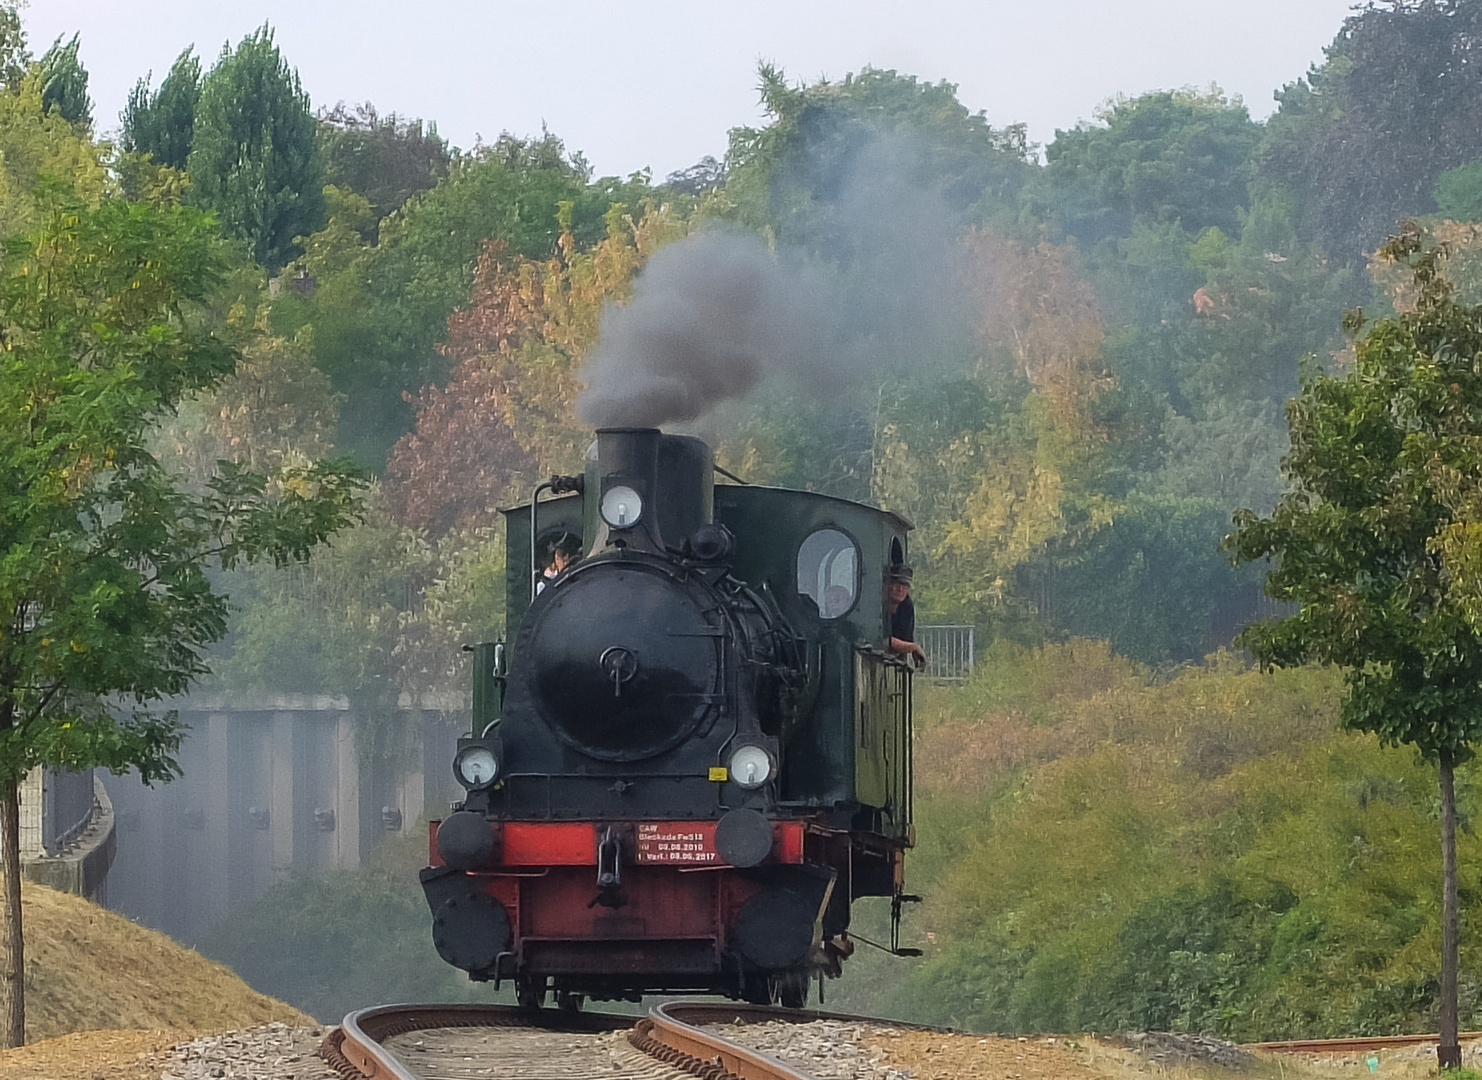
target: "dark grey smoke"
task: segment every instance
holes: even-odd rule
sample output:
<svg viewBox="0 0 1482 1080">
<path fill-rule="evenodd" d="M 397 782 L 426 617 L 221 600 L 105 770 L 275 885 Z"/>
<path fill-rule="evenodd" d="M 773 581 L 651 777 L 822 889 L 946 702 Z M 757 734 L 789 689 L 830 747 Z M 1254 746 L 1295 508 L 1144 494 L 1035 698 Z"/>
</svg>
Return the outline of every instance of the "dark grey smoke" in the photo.
<svg viewBox="0 0 1482 1080">
<path fill-rule="evenodd" d="M 808 274 L 776 264 L 762 241 L 749 235 L 702 232 L 659 251 L 647 264 L 629 305 L 607 307 L 600 325 L 600 343 L 585 370 L 590 384 L 577 400 L 582 417 L 597 426 L 629 425 L 658 426 L 697 419 L 722 401 L 743 397 L 767 376 L 792 372 L 813 380 L 826 377 L 836 366 L 832 353 L 838 338 L 830 324 L 826 292 Z"/>
<path fill-rule="evenodd" d="M 646 265 L 629 303 L 604 310 L 598 341 L 582 372 L 588 386 L 577 399 L 580 417 L 596 426 L 662 426 L 688 423 L 704 417 L 722 403 L 743 398 L 765 381 L 783 381 L 810 395 L 831 396 L 879 377 L 887 366 L 910 373 L 948 353 L 972 331 L 965 317 L 956 233 L 959 219 L 934 191 L 918 182 L 919 158 L 908 139 L 876 133 L 828 175 L 810 178 L 831 197 L 814 205 L 795 244 L 780 243 L 775 254 L 756 236 L 704 229 L 659 251 Z"/>
</svg>

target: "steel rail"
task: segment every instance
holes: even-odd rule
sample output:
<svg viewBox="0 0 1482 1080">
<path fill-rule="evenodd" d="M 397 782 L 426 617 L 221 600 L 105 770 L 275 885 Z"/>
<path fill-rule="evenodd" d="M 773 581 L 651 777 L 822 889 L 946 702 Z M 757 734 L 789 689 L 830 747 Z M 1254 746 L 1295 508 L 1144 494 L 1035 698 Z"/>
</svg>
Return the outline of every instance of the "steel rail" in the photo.
<svg viewBox="0 0 1482 1080">
<path fill-rule="evenodd" d="M 749 1049 L 715 1033 L 703 1030 L 701 1025 L 750 1024 L 776 1021 L 799 1024 L 821 1021 L 871 1025 L 907 1030 L 946 1032 L 952 1030 L 874 1017 L 816 1010 L 724 1002 L 674 1001 L 655 1006 L 645 1020 L 640 1021 L 629 1038 L 633 1045 L 663 1060 L 668 1060 L 651 1044 L 656 1042 L 676 1054 L 716 1064 L 729 1076 L 745 1080 L 813 1080 L 807 1075 L 763 1053 Z M 693 1072 L 681 1063 L 674 1064 Z"/>
<path fill-rule="evenodd" d="M 813 1080 L 808 1075 L 768 1055 L 739 1044 L 702 1027 L 741 1023 L 834 1021 L 913 1030 L 943 1031 L 950 1030 L 858 1015 L 737 1003 L 677 1001 L 655 1006 L 645 1018 L 608 1013 L 564 1014 L 547 1010 L 536 1012 L 513 1006 L 471 1004 L 451 1005 L 387 1005 L 353 1011 L 326 1036 L 319 1055 L 348 1080 L 420 1080 L 382 1044 L 394 1036 L 427 1029 L 458 1027 L 524 1027 L 576 1032 L 601 1032 L 629 1028 L 629 1041 L 635 1048 L 675 1068 L 705 1080 Z"/>
<path fill-rule="evenodd" d="M 382 1043 L 395 1035 L 437 1028 L 516 1027 L 537 1027 L 555 1030 L 597 1032 L 630 1028 L 634 1017 L 600 1013 L 568 1015 L 552 1012 L 535 1013 L 516 1006 L 473 1004 L 399 1004 L 360 1009 L 347 1014 L 340 1026 L 330 1031 L 320 1047 L 320 1056 L 335 1070 L 351 1080 L 419 1080 Z"/>
<path fill-rule="evenodd" d="M 1287 1053 L 1331 1053 L 1354 1052 L 1433 1043 L 1439 1044 L 1440 1036 L 1436 1034 L 1376 1036 L 1329 1039 L 1292 1040 L 1255 1043 L 1254 1049 L 1270 1052 Z M 1462 1032 L 1458 1037 L 1459 1041 L 1482 1039 L 1482 1032 Z"/>
</svg>

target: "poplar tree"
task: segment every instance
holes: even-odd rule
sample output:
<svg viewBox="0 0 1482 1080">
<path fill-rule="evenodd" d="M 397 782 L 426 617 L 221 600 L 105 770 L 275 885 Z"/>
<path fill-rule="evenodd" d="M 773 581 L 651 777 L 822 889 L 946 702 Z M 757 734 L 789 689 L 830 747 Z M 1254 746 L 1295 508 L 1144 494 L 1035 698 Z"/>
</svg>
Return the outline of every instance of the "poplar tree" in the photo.
<svg viewBox="0 0 1482 1080">
<path fill-rule="evenodd" d="M 1386 745 L 1410 745 L 1438 766 L 1441 801 L 1442 923 L 1439 1056 L 1442 1067 L 1460 1067 L 1457 990 L 1459 926 L 1454 773 L 1482 736 L 1482 308 L 1457 304 L 1442 270 L 1445 249 L 1423 250 L 1419 231 L 1411 222 L 1380 253 L 1410 266 L 1420 295 L 1415 311 L 1375 321 L 1355 341 L 1357 362 L 1347 375 L 1313 377 L 1287 407 L 1292 448 L 1284 469 L 1292 485 L 1269 518 L 1241 510 L 1226 544 L 1236 560 L 1275 559 L 1265 585 L 1268 596 L 1301 607 L 1290 616 L 1251 625 L 1238 638 L 1267 667 L 1329 662 L 1343 668 L 1345 689 L 1340 718 L 1347 728 L 1377 734 Z M 1351 332 L 1363 330 L 1362 312 L 1350 312 L 1344 321 Z"/>
<path fill-rule="evenodd" d="M 93 104 L 88 94 L 89 75 L 79 59 L 79 35 L 75 34 L 64 46 L 60 35 L 40 61 L 42 80 L 42 100 L 45 109 L 56 108 L 67 121 L 80 128 L 90 127 L 92 123 L 91 109 Z"/>
<path fill-rule="evenodd" d="M 205 78 L 195 109 L 191 149 L 186 166 L 191 178 L 190 197 L 195 204 L 215 211 L 226 232 L 246 242 L 253 258 L 273 275 L 293 256 L 295 238 L 316 232 L 324 225 L 323 179 L 316 148 L 317 124 L 296 72 L 288 66 L 274 42 L 272 31 L 266 24 L 241 42 L 235 52 L 227 48 Z"/>
<path fill-rule="evenodd" d="M 191 46 L 184 50 L 177 58 L 157 91 L 151 94 L 148 76 L 138 82 L 131 92 L 121 119 L 123 124 L 122 140 L 125 151 L 151 154 L 154 164 L 186 169 L 192 144 L 196 106 L 201 95 L 201 65 Z"/>
</svg>

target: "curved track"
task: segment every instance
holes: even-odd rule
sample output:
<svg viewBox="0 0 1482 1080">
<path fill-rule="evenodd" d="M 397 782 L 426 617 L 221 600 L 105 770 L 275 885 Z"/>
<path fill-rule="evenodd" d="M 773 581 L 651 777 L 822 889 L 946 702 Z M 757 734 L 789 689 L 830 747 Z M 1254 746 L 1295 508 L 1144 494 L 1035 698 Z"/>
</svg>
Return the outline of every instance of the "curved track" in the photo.
<svg viewBox="0 0 1482 1080">
<path fill-rule="evenodd" d="M 647 1017 L 606 1013 L 570 1014 L 493 1005 L 394 1005 L 354 1011 L 326 1039 L 320 1054 L 348 1080 L 581 1080 L 589 1077 L 604 1080 L 668 1080 L 698 1076 L 704 1080 L 812 1080 L 806 1075 L 773 1058 L 733 1042 L 705 1028 L 736 1023 L 843 1021 L 925 1030 L 917 1025 L 847 1014 L 740 1004 L 680 1001 L 655 1007 Z M 611 1033 L 627 1030 L 626 1039 Z"/>
</svg>

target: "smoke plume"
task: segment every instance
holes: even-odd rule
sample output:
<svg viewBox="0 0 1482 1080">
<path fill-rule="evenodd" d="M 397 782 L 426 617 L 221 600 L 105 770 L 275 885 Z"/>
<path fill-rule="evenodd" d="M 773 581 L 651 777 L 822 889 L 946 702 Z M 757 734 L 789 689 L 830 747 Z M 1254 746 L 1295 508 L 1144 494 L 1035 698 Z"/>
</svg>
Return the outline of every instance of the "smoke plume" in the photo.
<svg viewBox="0 0 1482 1080">
<path fill-rule="evenodd" d="M 812 188 L 832 196 L 814 205 L 805 230 L 773 252 L 756 236 L 705 228 L 659 251 L 649 260 L 627 305 L 610 305 L 603 313 L 598 342 L 582 371 L 587 385 L 576 403 L 582 419 L 597 426 L 663 426 L 699 421 L 725 402 L 741 399 L 765 382 L 778 381 L 814 396 L 831 396 L 880 376 L 886 366 L 911 371 L 952 350 L 943 345 L 972 332 L 964 319 L 955 215 L 936 191 L 919 182 L 919 157 L 911 143 L 898 135 L 876 133 L 842 163 L 808 177 Z"/>
</svg>

